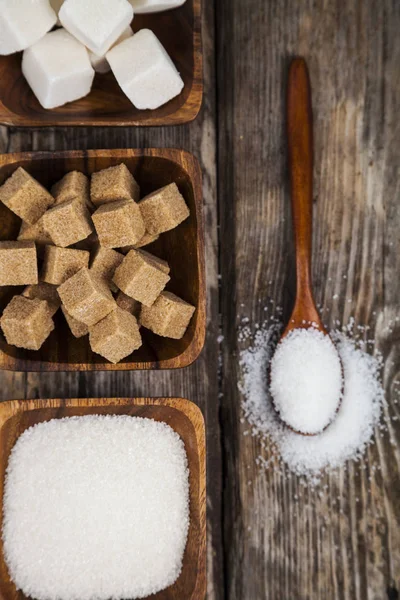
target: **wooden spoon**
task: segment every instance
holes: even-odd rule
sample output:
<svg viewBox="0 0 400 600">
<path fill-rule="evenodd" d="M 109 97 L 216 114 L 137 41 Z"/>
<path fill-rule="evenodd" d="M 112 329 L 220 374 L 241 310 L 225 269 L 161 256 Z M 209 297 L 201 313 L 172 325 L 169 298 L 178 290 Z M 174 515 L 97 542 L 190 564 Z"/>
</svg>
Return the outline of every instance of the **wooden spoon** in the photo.
<svg viewBox="0 0 400 600">
<path fill-rule="evenodd" d="M 308 329 L 312 326 L 325 335 L 329 335 L 324 326 L 316 306 L 312 290 L 311 271 L 312 243 L 313 174 L 313 124 L 310 80 L 307 66 L 304 58 L 295 58 L 290 65 L 288 81 L 287 100 L 287 127 L 291 189 L 292 216 L 295 241 L 296 269 L 296 295 L 294 307 L 288 324 L 281 337 L 281 341 L 292 331 L 299 328 Z M 341 393 L 338 399 L 338 410 L 341 402 Z M 296 433 L 308 435 L 301 432 Z"/>
<path fill-rule="evenodd" d="M 317 309 L 312 291 L 311 270 L 312 242 L 313 177 L 313 135 L 311 93 L 310 80 L 307 66 L 304 58 L 295 58 L 290 65 L 288 81 L 287 100 L 287 128 L 293 226 L 295 239 L 296 269 L 296 298 L 291 317 L 282 337 L 286 337 L 292 330 L 299 328 L 309 328 L 312 322 L 320 332 L 328 335 Z"/>
</svg>

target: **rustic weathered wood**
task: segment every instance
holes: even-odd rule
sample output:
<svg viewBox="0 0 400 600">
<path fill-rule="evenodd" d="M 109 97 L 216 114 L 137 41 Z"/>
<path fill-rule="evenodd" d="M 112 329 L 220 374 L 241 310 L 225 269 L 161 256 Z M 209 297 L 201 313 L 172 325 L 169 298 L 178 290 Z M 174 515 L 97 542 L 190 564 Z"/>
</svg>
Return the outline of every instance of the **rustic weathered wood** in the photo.
<svg viewBox="0 0 400 600">
<path fill-rule="evenodd" d="M 91 351 L 88 338 L 74 338 L 60 312 L 55 317 L 55 328 L 38 353 L 9 346 L 0 334 L 0 368 L 24 371 L 117 370 L 177 368 L 189 365 L 197 358 L 204 344 L 206 324 L 205 317 L 204 243 L 201 174 L 198 162 L 190 153 L 171 149 L 148 149 L 143 150 L 103 150 L 42 153 L 19 153 L 0 155 L 0 185 L 19 167 L 23 167 L 48 189 L 68 172 L 76 170 L 89 174 L 122 163 L 126 164 L 139 184 L 143 196 L 173 182 L 177 184 L 190 210 L 190 217 L 178 228 L 162 235 L 158 241 L 152 244 L 150 251 L 167 261 L 171 269 L 171 281 L 168 285 L 168 289 L 196 307 L 196 311 L 183 338 L 179 340 L 157 337 L 148 330 L 142 329 L 143 346 L 116 366 Z M 4 240 L 16 239 L 21 221 L 13 212 L 1 204 L 0 209 L 0 238 Z M 13 294 L 21 292 L 19 288 L 1 288 L 0 293 L 0 311 L 4 309 Z"/>
<path fill-rule="evenodd" d="M 31 90 L 21 72 L 21 53 L 8 56 L 0 56 L 0 123 L 17 126 L 36 126 L 40 127 L 60 125 L 105 126 L 132 126 L 175 125 L 192 121 L 197 115 L 201 106 L 203 89 L 202 69 L 201 22 L 201 0 L 189 0 L 176 10 L 154 15 L 136 15 L 132 23 L 135 32 L 145 28 L 153 30 L 168 52 L 180 73 L 185 85 L 180 95 L 158 109 L 142 111 L 136 109 L 122 91 L 112 73 L 96 75 L 91 93 L 86 97 L 53 110 L 47 110 L 42 107 Z"/>
<path fill-rule="evenodd" d="M 251 328 L 274 314 L 278 305 L 284 308 L 283 322 L 289 318 L 295 292 L 294 261 L 285 129 L 286 80 L 291 57 L 305 56 L 310 72 L 313 94 L 315 162 L 314 191 L 313 281 L 317 304 L 322 305 L 324 322 L 331 328 L 337 319 L 346 323 L 353 314 L 357 323 L 371 326 L 365 337 L 374 337 L 385 358 L 384 379 L 387 403 L 385 412 L 398 419 L 397 393 L 400 377 L 400 323 L 392 322 L 399 313 L 400 234 L 399 169 L 400 44 L 399 40 L 400 4 L 395 0 L 352 2 L 324 1 L 275 2 L 271 0 L 220 0 L 217 4 L 218 107 L 219 121 L 219 191 L 222 289 L 223 393 L 221 420 L 225 462 L 224 473 L 225 567 L 226 597 L 230 600 L 380 600 L 399 598 L 400 581 L 400 428 L 395 420 L 366 453 L 360 465 L 351 465 L 324 479 L 315 490 L 302 486 L 298 478 L 284 470 L 278 471 L 273 460 L 265 467 L 255 465 L 256 457 L 272 458 L 272 448 L 247 434 L 249 425 L 241 421 L 238 353 L 243 347 L 234 329 L 245 315 Z"/>
<path fill-rule="evenodd" d="M 310 68 L 314 109 L 316 161 L 314 175 L 315 214 L 313 276 L 317 302 L 322 305 L 324 321 L 331 327 L 336 319 L 347 321 L 352 313 L 359 323 L 369 323 L 386 360 L 384 376 L 388 405 L 384 412 L 399 418 L 396 394 L 400 378 L 399 323 L 387 327 L 398 314 L 399 297 L 400 207 L 398 200 L 399 161 L 398 122 L 400 49 L 399 44 L 400 5 L 396 0 L 351 3 L 302 0 L 294 3 L 253 0 L 212 0 L 204 4 L 203 32 L 206 94 L 202 113 L 192 125 L 173 129 L 112 129 L 0 130 L 0 150 L 5 151 L 137 147 L 183 147 L 200 157 L 203 173 L 208 311 L 208 330 L 205 348 L 196 363 L 183 371 L 166 372 L 1 374 L 1 399 L 64 396 L 185 396 L 196 402 L 204 411 L 207 425 L 208 597 L 213 600 L 393 600 L 399 595 L 400 543 L 398 421 L 391 424 L 392 447 L 386 432 L 367 453 L 361 467 L 355 465 L 325 479 L 318 490 L 303 488 L 295 476 L 255 467 L 256 456 L 270 457 L 270 448 L 263 449 L 257 439 L 242 435 L 249 428 L 241 422 L 238 353 L 235 325 L 246 315 L 254 326 L 275 311 L 273 306 L 283 305 L 285 320 L 290 316 L 295 287 L 285 128 L 285 93 L 288 64 L 293 55 L 305 55 Z M 218 399 L 217 338 L 219 334 L 217 269 L 218 255 L 216 216 L 214 31 L 218 58 L 219 191 L 222 334 L 222 399 Z M 220 442 L 224 452 L 224 507 L 222 502 Z M 225 561 L 221 549 L 221 514 L 225 523 Z M 214 6 L 219 16 L 214 24 Z"/>
<path fill-rule="evenodd" d="M 58 399 L 4 402 L 0 404 L 0 506 L 3 507 L 4 482 L 9 454 L 18 437 L 29 427 L 53 419 L 95 414 L 108 415 L 126 415 L 147 418 L 165 422 L 177 432 L 184 442 L 188 459 L 190 490 L 190 525 L 181 574 L 175 584 L 153 596 L 159 600 L 203 600 L 206 592 L 206 501 L 205 434 L 204 420 L 201 412 L 197 406 L 187 400 L 176 398 L 162 399 L 134 398 L 117 399 L 101 398 L 99 399 L 71 399 L 66 401 Z M 4 557 L 2 543 L 0 539 L 0 600 L 23 600 L 27 598 L 21 591 L 17 591 L 9 576 Z M 2 509 L 0 515 L 0 527 L 2 522 Z"/>
</svg>

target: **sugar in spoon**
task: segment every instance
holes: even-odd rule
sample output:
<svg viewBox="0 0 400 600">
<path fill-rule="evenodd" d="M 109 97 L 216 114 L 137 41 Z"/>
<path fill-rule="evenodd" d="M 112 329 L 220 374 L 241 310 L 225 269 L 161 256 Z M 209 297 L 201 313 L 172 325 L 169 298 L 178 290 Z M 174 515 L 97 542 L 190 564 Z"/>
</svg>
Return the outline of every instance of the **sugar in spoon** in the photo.
<svg viewBox="0 0 400 600">
<path fill-rule="evenodd" d="M 287 96 L 287 129 L 293 227 L 294 231 L 296 271 L 296 296 L 293 310 L 271 363 L 271 391 L 275 407 L 281 419 L 293 430 L 304 435 L 315 435 L 324 430 L 334 418 L 340 405 L 343 388 L 343 371 L 339 355 L 323 324 L 314 299 L 311 276 L 313 188 L 313 124 L 310 80 L 307 66 L 304 58 L 294 58 L 289 69 Z"/>
</svg>

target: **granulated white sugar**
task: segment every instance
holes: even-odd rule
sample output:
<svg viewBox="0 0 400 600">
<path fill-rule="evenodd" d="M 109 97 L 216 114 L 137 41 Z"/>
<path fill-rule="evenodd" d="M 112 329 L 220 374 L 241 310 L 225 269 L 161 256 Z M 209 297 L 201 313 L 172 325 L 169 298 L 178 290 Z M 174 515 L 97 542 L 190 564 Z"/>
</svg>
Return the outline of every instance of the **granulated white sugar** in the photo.
<svg viewBox="0 0 400 600">
<path fill-rule="evenodd" d="M 281 327 L 275 323 L 271 325 L 265 324 L 252 335 L 248 326 L 239 333 L 239 341 L 250 342 L 250 346 L 240 352 L 240 363 L 242 370 L 242 379 L 239 386 L 243 396 L 243 406 L 244 414 L 252 428 L 252 435 L 271 440 L 284 463 L 296 474 L 305 476 L 311 481 L 315 481 L 322 472 L 333 470 L 351 460 L 358 460 L 371 442 L 374 431 L 379 422 L 384 395 L 383 387 L 380 380 L 381 358 L 372 356 L 365 351 L 366 343 L 359 344 L 349 336 L 350 329 L 346 328 L 344 332 L 333 332 L 332 336 L 342 362 L 344 373 L 344 393 L 338 413 L 332 424 L 321 434 L 309 437 L 295 433 L 284 425 L 274 409 L 268 384 L 268 368 L 279 338 Z"/>
<path fill-rule="evenodd" d="M 271 362 L 271 373 L 270 390 L 275 406 L 283 421 L 295 430 L 307 434 L 313 434 L 321 432 L 334 418 L 341 400 L 343 382 L 341 365 L 339 355 L 330 337 L 311 327 L 307 329 L 296 329 L 290 332 L 278 345 Z"/>
<path fill-rule="evenodd" d="M 124 416 L 87 416 L 48 421 L 26 430 L 16 442 L 9 459 L 4 493 L 3 538 L 5 559 L 11 576 L 18 589 L 38 600 L 105 600 L 121 598 L 142 598 L 165 588 L 175 582 L 181 571 L 189 524 L 189 489 L 187 459 L 183 441 L 168 425 L 147 419 Z"/>
</svg>

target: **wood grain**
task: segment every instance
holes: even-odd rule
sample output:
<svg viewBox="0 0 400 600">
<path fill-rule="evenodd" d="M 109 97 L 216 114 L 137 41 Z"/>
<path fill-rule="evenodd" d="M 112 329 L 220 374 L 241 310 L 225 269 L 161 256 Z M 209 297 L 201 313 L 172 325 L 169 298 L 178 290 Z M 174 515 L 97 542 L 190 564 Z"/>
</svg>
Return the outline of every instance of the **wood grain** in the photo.
<svg viewBox="0 0 400 600">
<path fill-rule="evenodd" d="M 211 0 L 203 4 L 205 98 L 199 118 L 189 126 L 164 129 L 0 129 L 1 151 L 82 149 L 86 148 L 183 147 L 201 158 L 204 196 L 208 327 L 205 347 L 197 362 L 185 370 L 129 373 L 1 373 L 1 399 L 38 397 L 115 396 L 185 396 L 196 402 L 205 413 L 207 426 L 208 599 L 213 600 L 395 600 L 399 595 L 400 562 L 399 441 L 398 420 L 391 423 L 389 436 L 385 432 L 361 463 L 326 479 L 318 490 L 303 489 L 295 476 L 255 467 L 256 456 L 269 457 L 270 449 L 244 433 L 249 428 L 241 422 L 240 397 L 237 390 L 239 345 L 235 327 L 245 315 L 254 326 L 282 306 L 288 319 L 295 292 L 294 267 L 285 135 L 285 82 L 291 57 L 304 54 L 310 67 L 314 109 L 316 160 L 314 178 L 315 222 L 313 241 L 313 278 L 317 301 L 324 309 L 323 317 L 329 327 L 337 318 L 346 321 L 352 313 L 359 323 L 369 323 L 386 360 L 384 379 L 388 403 L 385 412 L 399 419 L 399 404 L 395 403 L 400 378 L 399 325 L 387 327 L 398 316 L 400 239 L 398 91 L 400 87 L 399 4 L 396 0 L 350 3 L 301 0 L 295 3 L 254 0 Z M 214 57 L 218 60 L 218 114 L 216 108 Z M 216 164 L 219 172 L 219 226 L 217 230 Z M 221 333 L 222 367 L 218 368 L 218 337 Z M 224 553 L 221 538 L 222 516 L 225 524 Z M 216 159 L 216 122 L 219 151 Z M 216 279 L 220 262 L 221 280 Z"/>
<path fill-rule="evenodd" d="M 61 313 L 56 314 L 54 330 L 38 352 L 24 350 L 7 344 L 4 337 L 0 334 L 0 368 L 24 371 L 118 370 L 177 368 L 187 366 L 197 358 L 204 344 L 206 324 L 205 319 L 204 239 L 202 205 L 201 173 L 198 162 L 190 153 L 171 149 L 148 149 L 143 150 L 111 150 L 23 153 L 0 155 L 0 185 L 18 168 L 22 167 L 48 189 L 70 171 L 77 170 L 90 176 L 94 172 L 124 162 L 140 185 L 142 197 L 173 182 L 177 184 L 190 210 L 190 217 L 177 228 L 160 236 L 159 240 L 149 247 L 149 251 L 166 260 L 171 268 L 171 280 L 167 286 L 169 290 L 197 308 L 183 339 L 177 340 L 159 337 L 144 329 L 141 330 L 143 344 L 140 349 L 115 366 L 91 351 L 88 337 L 76 339 L 71 333 Z M 0 239 L 7 240 L 16 239 L 22 221 L 4 205 L 0 205 Z M 21 292 L 19 288 L 5 287 L 0 290 L 0 310 L 4 309 L 13 294 Z"/>
<path fill-rule="evenodd" d="M 122 91 L 112 73 L 96 74 L 92 89 L 89 95 L 81 99 L 52 110 L 47 110 L 42 107 L 34 95 L 22 74 L 21 67 L 22 53 L 0 57 L 0 123 L 16 126 L 92 126 L 140 126 L 173 125 L 190 122 L 197 116 L 201 106 L 203 93 L 201 23 L 201 0 L 188 0 L 185 4 L 175 10 L 158 14 L 144 15 L 136 15 L 132 23 L 134 33 L 146 27 L 153 31 L 169 53 L 184 82 L 184 88 L 178 96 L 158 109 L 141 111 L 135 108 Z"/>
<path fill-rule="evenodd" d="M 183 439 L 188 460 L 190 492 L 190 524 L 181 573 L 175 584 L 153 596 L 159 600 L 180 600 L 184 598 L 192 600 L 203 600 L 206 592 L 206 495 L 205 440 L 204 418 L 198 407 L 185 399 L 173 398 L 150 399 L 146 398 L 101 398 L 99 399 L 77 399 L 61 400 L 57 399 L 17 401 L 4 402 L 0 404 L 0 505 L 3 506 L 4 483 L 8 459 L 12 448 L 18 438 L 27 428 L 52 419 L 98 414 L 105 415 L 126 415 L 147 418 L 167 423 Z M 26 600 L 26 596 L 16 589 L 9 577 L 0 539 L 0 600 Z M 2 521 L 2 509 L 0 519 L 0 528 Z"/>
<path fill-rule="evenodd" d="M 377 443 L 367 451 L 360 465 L 351 465 L 324 479 L 315 490 L 302 486 L 300 480 L 272 462 L 266 468 L 256 466 L 256 457 L 272 458 L 271 447 L 250 436 L 246 422 L 241 422 L 241 397 L 236 386 L 241 373 L 237 355 L 243 347 L 234 328 L 246 316 L 252 329 L 282 309 L 287 322 L 296 292 L 285 131 L 286 80 L 291 57 L 304 55 L 309 65 L 313 95 L 315 164 L 314 190 L 313 280 L 317 304 L 322 305 L 324 322 L 331 328 L 337 319 L 346 323 L 351 315 L 372 329 L 364 335 L 376 338 L 375 349 L 382 351 L 385 359 L 384 380 L 388 405 L 384 411 L 397 419 L 400 372 L 400 323 L 393 320 L 399 316 L 400 272 L 399 139 L 398 113 L 400 105 L 399 41 L 400 5 L 394 0 L 354 2 L 301 0 L 297 2 L 222 0 L 217 3 L 218 106 L 219 116 L 219 201 L 222 279 L 223 391 L 221 418 L 224 459 L 225 582 L 229 600 L 392 600 L 400 596 L 400 432 L 398 420 L 377 438 Z"/>
</svg>

